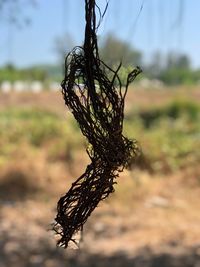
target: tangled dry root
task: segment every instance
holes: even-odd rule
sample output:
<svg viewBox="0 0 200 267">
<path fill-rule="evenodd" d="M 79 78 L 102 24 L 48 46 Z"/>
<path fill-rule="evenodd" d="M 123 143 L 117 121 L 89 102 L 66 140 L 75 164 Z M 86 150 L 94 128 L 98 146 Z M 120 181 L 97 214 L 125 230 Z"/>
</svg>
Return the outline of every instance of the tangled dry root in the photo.
<svg viewBox="0 0 200 267">
<path fill-rule="evenodd" d="M 87 152 L 92 162 L 87 167 L 85 173 L 80 176 L 72 185 L 70 189 L 59 201 L 57 207 L 57 214 L 55 221 L 54 230 L 60 235 L 59 246 L 67 247 L 70 240 L 74 241 L 74 234 L 81 230 L 84 224 L 92 212 L 97 206 L 100 201 L 105 199 L 108 195 L 114 191 L 113 186 L 118 173 L 124 169 L 132 158 L 138 154 L 138 147 L 136 142 L 123 136 L 124 102 L 129 83 L 132 82 L 141 71 L 138 67 L 131 72 L 128 76 L 126 86 L 122 87 L 118 73 L 121 65 L 114 71 L 104 63 L 99 57 L 96 32 L 97 28 L 95 11 L 100 9 L 96 6 L 95 0 L 85 0 L 86 25 L 85 32 L 85 41 L 83 47 L 75 47 L 71 53 L 66 57 L 65 66 L 65 77 L 61 85 L 65 103 L 69 108 L 78 123 L 83 135 L 86 137 L 89 142 Z M 100 14 L 101 19 L 104 16 Z"/>
</svg>

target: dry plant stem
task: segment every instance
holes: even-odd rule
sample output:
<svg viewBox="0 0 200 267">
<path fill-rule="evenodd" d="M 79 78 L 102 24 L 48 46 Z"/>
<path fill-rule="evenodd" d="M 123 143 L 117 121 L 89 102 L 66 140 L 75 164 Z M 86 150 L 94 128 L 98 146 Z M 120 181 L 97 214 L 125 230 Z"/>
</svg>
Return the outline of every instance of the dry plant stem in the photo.
<svg viewBox="0 0 200 267">
<path fill-rule="evenodd" d="M 118 173 L 126 167 L 131 159 L 137 155 L 138 151 L 138 147 L 136 142 L 123 136 L 124 102 L 129 83 L 133 81 L 140 72 L 139 68 L 134 69 L 127 77 L 127 84 L 123 89 L 118 73 L 121 63 L 117 70 L 113 70 L 104 63 L 99 57 L 96 32 L 97 28 L 95 11 L 100 9 L 96 6 L 95 0 L 85 0 L 85 18 L 86 22 L 84 47 L 75 47 L 71 53 L 66 57 L 65 66 L 65 77 L 61 85 L 65 103 L 73 114 L 83 134 L 88 140 L 88 145 L 87 152 L 92 162 L 87 167 L 85 173 L 80 176 L 72 185 L 70 189 L 59 201 L 57 207 L 57 214 L 55 221 L 54 229 L 60 237 L 58 245 L 67 248 L 69 241 L 75 241 L 73 237 L 75 233 L 81 230 L 84 224 L 92 212 L 97 206 L 100 201 L 108 197 L 108 195 L 114 191 L 113 186 Z M 100 12 L 100 19 L 103 19 Z"/>
</svg>

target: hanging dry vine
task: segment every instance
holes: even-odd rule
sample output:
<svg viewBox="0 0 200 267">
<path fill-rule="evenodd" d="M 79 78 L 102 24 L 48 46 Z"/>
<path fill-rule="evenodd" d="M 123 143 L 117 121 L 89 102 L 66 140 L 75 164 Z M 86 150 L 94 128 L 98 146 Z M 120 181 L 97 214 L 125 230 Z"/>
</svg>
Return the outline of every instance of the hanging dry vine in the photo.
<svg viewBox="0 0 200 267">
<path fill-rule="evenodd" d="M 54 229 L 60 238 L 57 244 L 66 248 L 68 245 L 69 241 L 74 241 L 74 234 L 81 230 L 84 224 L 92 212 L 97 206 L 100 201 L 105 199 L 108 195 L 114 191 L 113 186 L 118 173 L 124 169 L 132 158 L 137 155 L 138 149 L 136 142 L 123 136 L 124 102 L 129 83 L 133 81 L 140 72 L 139 68 L 134 69 L 128 76 L 126 86 L 122 87 L 118 73 L 122 64 L 120 64 L 116 71 L 107 66 L 99 57 L 96 32 L 98 25 L 96 25 L 96 10 L 100 11 L 94 0 L 85 0 L 85 16 L 86 22 L 84 47 L 75 47 L 71 53 L 66 57 L 65 66 L 65 77 L 61 85 L 65 103 L 69 108 L 78 123 L 83 135 L 87 138 L 89 143 L 87 151 L 92 163 L 87 166 L 85 173 L 80 176 L 72 185 L 70 189 L 59 201 L 57 207 L 57 214 L 55 221 Z M 103 16 L 100 12 L 100 21 Z"/>
</svg>

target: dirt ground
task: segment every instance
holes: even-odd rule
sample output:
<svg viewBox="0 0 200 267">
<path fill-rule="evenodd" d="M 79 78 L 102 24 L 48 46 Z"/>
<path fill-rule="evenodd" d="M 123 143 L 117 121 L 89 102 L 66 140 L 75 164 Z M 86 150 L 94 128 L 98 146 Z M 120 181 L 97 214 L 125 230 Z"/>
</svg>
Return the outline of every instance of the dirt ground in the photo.
<svg viewBox="0 0 200 267">
<path fill-rule="evenodd" d="M 56 213 L 56 204 L 61 194 L 65 194 L 74 178 L 81 174 L 87 162 L 83 155 L 78 156 L 75 163 L 75 167 L 70 170 L 67 165 L 59 163 L 49 163 L 44 153 L 40 154 L 13 160 L 13 168 L 2 168 L 0 175 L 0 267 L 60 267 L 73 266 L 106 267 L 110 266 L 117 267 L 121 266 L 128 267 L 200 267 L 200 261 L 200 170 L 199 166 L 194 166 L 171 173 L 165 174 L 152 174 L 137 169 L 123 172 L 119 177 L 115 193 L 102 203 L 99 206 L 91 216 L 86 224 L 82 235 L 76 238 L 81 240 L 78 248 L 71 244 L 69 249 L 56 248 L 56 238 L 50 227 Z M 5 95 L 0 98 L 0 107 L 17 105 L 26 106 L 41 104 L 49 110 L 54 109 L 55 102 L 58 107 L 57 112 L 61 114 L 66 112 L 62 100 L 57 93 L 51 93 L 46 92 L 40 96 L 36 94 L 31 96 L 26 94 L 20 96 L 14 95 Z M 137 96 L 130 94 L 127 109 L 136 99 L 140 99 L 141 105 L 146 105 L 144 93 L 142 90 Z M 154 96 L 159 105 L 159 99 L 165 101 L 178 92 L 169 93 L 167 98 L 164 91 L 157 91 Z M 191 95 L 187 93 L 180 94 L 180 96 L 197 98 L 199 92 L 195 91 Z"/>
<path fill-rule="evenodd" d="M 49 192 L 54 189 L 48 188 L 48 192 L 38 192 L 24 197 L 22 192 L 16 192 L 17 188 L 13 189 L 12 195 L 1 197 L 0 218 L 0 251 L 1 267 L 23 267 L 36 266 L 40 267 L 73 266 L 115 266 L 200 266 L 200 260 L 200 204 L 199 200 L 200 188 L 197 183 L 196 174 L 191 170 L 185 170 L 185 173 L 178 173 L 172 176 L 164 177 L 150 177 L 147 173 L 135 170 L 135 171 L 123 173 L 119 179 L 116 191 L 110 198 L 99 205 L 86 224 L 78 248 L 71 244 L 68 250 L 56 247 L 56 238 L 51 230 L 51 224 L 55 215 L 56 202 L 61 192 L 66 190 L 70 185 L 70 181 L 62 181 L 60 188 L 53 194 Z M 186 183 L 184 175 L 191 175 Z M 52 182 L 51 187 L 56 188 L 56 182 Z M 14 195 L 19 197 L 14 200 Z"/>
<path fill-rule="evenodd" d="M 200 98 L 200 92 L 199 87 L 189 89 L 181 86 L 181 87 L 165 89 L 145 89 L 134 87 L 130 87 L 127 95 L 126 104 L 126 110 L 130 109 L 133 107 L 139 108 L 143 108 L 151 106 L 158 106 L 163 105 L 168 103 L 175 98 L 178 99 L 190 100 L 199 102 Z M 35 93 L 31 93 L 27 92 L 21 93 L 14 92 L 11 94 L 1 94 L 0 101 L 0 109 L 7 107 L 19 106 L 22 107 L 28 107 L 32 106 L 37 107 L 39 106 L 48 110 L 56 111 L 60 114 L 64 116 L 66 113 L 66 108 L 63 100 L 60 91 L 56 92 L 52 92 L 46 91 L 47 92 Z"/>
</svg>

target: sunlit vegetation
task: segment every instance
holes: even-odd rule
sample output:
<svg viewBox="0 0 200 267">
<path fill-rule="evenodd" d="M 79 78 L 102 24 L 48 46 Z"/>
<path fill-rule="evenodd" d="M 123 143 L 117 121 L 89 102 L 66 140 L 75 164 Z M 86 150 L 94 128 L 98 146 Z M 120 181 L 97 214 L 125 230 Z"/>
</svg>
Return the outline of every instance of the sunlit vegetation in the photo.
<svg viewBox="0 0 200 267">
<path fill-rule="evenodd" d="M 142 148 L 143 165 L 139 159 L 136 164 L 140 168 L 144 168 L 149 171 L 160 172 L 167 172 L 176 170 L 192 164 L 197 164 L 200 159 L 200 123 L 200 105 L 187 101 L 176 101 L 159 108 L 151 108 L 144 110 L 130 110 L 125 117 L 125 132 L 129 137 L 136 138 Z M 20 152 L 20 146 L 28 145 L 30 151 L 44 148 L 48 155 L 49 160 L 54 161 L 66 161 L 73 158 L 74 152 L 82 149 L 86 146 L 86 142 L 81 136 L 78 127 L 71 117 L 64 119 L 55 113 L 39 109 L 23 108 L 19 108 L 5 109 L 0 112 L 0 153 L 0 162 L 4 161 L 12 157 L 13 153 Z"/>
</svg>

